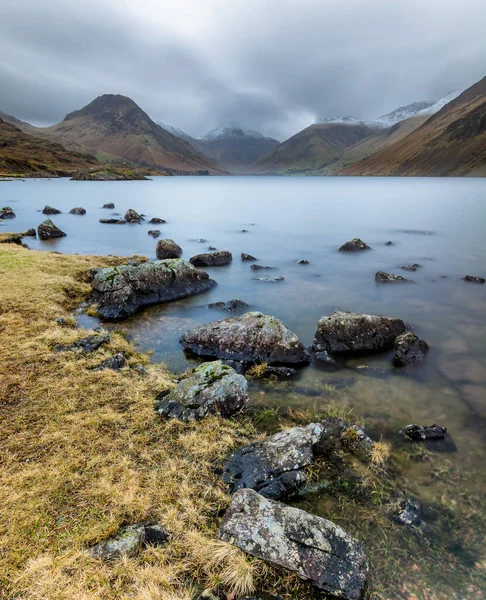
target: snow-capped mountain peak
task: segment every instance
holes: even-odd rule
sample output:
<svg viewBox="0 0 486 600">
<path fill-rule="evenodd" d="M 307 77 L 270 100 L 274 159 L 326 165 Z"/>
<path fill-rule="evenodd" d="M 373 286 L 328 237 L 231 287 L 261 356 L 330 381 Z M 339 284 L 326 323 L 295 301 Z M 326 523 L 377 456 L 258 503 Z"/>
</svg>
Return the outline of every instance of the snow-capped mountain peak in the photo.
<svg viewBox="0 0 486 600">
<path fill-rule="evenodd" d="M 462 92 L 462 90 L 456 90 L 451 92 L 428 107 L 423 109 L 417 114 L 424 115 L 431 115 L 436 113 L 440 110 L 447 104 L 459 96 Z"/>
<path fill-rule="evenodd" d="M 265 139 L 265 136 L 256 131 L 242 127 L 236 126 L 225 126 L 223 127 L 215 128 L 203 136 L 198 137 L 197 139 L 208 141 L 213 141 L 221 139 L 243 139 L 248 138 L 261 139 Z"/>
<path fill-rule="evenodd" d="M 396 109 L 391 112 L 381 116 L 372 122 L 381 127 L 391 127 L 397 123 L 413 116 L 419 114 L 423 111 L 428 109 L 434 105 L 434 102 L 428 101 L 418 101 L 405 106 L 402 106 Z"/>
<path fill-rule="evenodd" d="M 330 124 L 334 123 L 339 124 L 345 124 L 356 125 L 363 124 L 363 121 L 349 115 L 344 116 L 334 117 L 326 117 L 318 121 L 319 124 Z"/>
<path fill-rule="evenodd" d="M 165 130 L 174 135 L 178 137 L 187 141 L 193 139 L 189 135 L 182 130 L 178 128 L 168 124 L 166 124 L 160 121 L 156 121 L 157 124 Z"/>
</svg>

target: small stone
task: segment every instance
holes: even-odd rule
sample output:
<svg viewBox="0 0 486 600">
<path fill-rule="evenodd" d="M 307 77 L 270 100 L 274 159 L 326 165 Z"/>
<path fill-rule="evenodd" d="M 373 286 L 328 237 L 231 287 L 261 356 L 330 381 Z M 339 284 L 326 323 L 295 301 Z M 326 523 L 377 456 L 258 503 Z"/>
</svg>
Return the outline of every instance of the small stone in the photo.
<svg viewBox="0 0 486 600">
<path fill-rule="evenodd" d="M 103 224 L 125 224 L 128 222 L 124 219 L 114 218 L 109 218 L 105 219 L 100 219 L 99 222 Z"/>
<path fill-rule="evenodd" d="M 242 229 L 241 231 L 242 233 L 246 233 L 249 231 L 245 229 Z"/>
<path fill-rule="evenodd" d="M 125 221 L 129 223 L 135 223 L 140 224 L 143 219 L 143 217 L 133 209 L 129 209 L 125 214 L 124 217 Z"/>
<path fill-rule="evenodd" d="M 331 366 L 336 366 L 336 361 L 325 351 L 321 351 L 314 354 L 314 359 L 318 361 L 320 363 Z"/>
<path fill-rule="evenodd" d="M 183 252 L 182 248 L 171 239 L 163 239 L 157 242 L 156 250 L 156 254 L 157 258 L 161 260 L 168 259 L 175 259 L 180 257 Z"/>
<path fill-rule="evenodd" d="M 22 234 L 25 237 L 36 237 L 36 232 L 34 228 L 31 228 L 27 230 Z"/>
<path fill-rule="evenodd" d="M 122 353 L 117 353 L 116 355 L 107 359 L 91 370 L 98 371 L 107 369 L 116 370 L 120 370 L 126 366 L 127 362 L 125 355 Z"/>
<path fill-rule="evenodd" d="M 398 366 L 406 366 L 423 360 L 429 348 L 427 343 L 412 332 L 406 332 L 396 337 L 394 344 L 395 348 L 394 364 Z"/>
<path fill-rule="evenodd" d="M 464 278 L 465 281 L 475 283 L 484 284 L 486 280 L 485 278 L 475 276 L 467 275 Z"/>
<path fill-rule="evenodd" d="M 392 514 L 392 520 L 402 525 L 409 527 L 418 527 L 422 525 L 422 514 L 420 502 L 403 499 L 399 503 L 396 509 Z"/>
<path fill-rule="evenodd" d="M 104 209 L 113 209 L 115 208 L 115 204 L 111 202 L 107 203 L 106 203 L 101 207 Z"/>
<path fill-rule="evenodd" d="M 208 246 L 208 250 L 211 251 L 216 251 L 217 249 L 216 247 L 212 246 Z"/>
<path fill-rule="evenodd" d="M 220 302 L 212 303 L 208 304 L 208 308 L 215 309 L 227 312 L 234 312 L 238 310 L 244 309 L 250 306 L 246 303 L 238 299 L 233 299 L 226 302 Z"/>
<path fill-rule="evenodd" d="M 148 235 L 151 235 L 154 239 L 159 237 L 161 235 L 161 231 L 159 230 L 149 230 L 148 233 Z"/>
<path fill-rule="evenodd" d="M 254 271 L 259 270 L 270 269 L 274 269 L 274 267 L 258 265 L 259 264 L 253 264 L 249 267 Z"/>
<path fill-rule="evenodd" d="M 262 282 L 267 282 L 274 283 L 284 281 L 285 278 L 282 276 L 278 276 L 262 275 L 251 279 Z"/>
<path fill-rule="evenodd" d="M 353 252 L 365 250 L 369 250 L 371 249 L 365 242 L 358 238 L 354 238 L 347 242 L 340 247 L 339 251 L 349 252 Z"/>
<path fill-rule="evenodd" d="M 411 281 L 399 275 L 387 273 L 382 271 L 378 271 L 375 275 L 375 281 L 379 283 L 386 283 L 411 282 Z"/>
<path fill-rule="evenodd" d="M 56 352 L 72 351 L 75 352 L 92 352 L 97 350 L 101 346 L 109 342 L 110 340 L 110 334 L 103 332 L 91 335 L 80 339 L 69 345 L 55 345 L 52 349 Z"/>
<path fill-rule="evenodd" d="M 413 424 L 406 426 L 402 432 L 406 439 L 414 441 L 435 440 L 439 440 L 444 439 L 448 435 L 448 431 L 446 427 L 440 426 L 435 424 L 431 426 L 424 426 Z"/>
<path fill-rule="evenodd" d="M 298 264 L 306 265 L 309 264 L 309 261 L 305 259 L 301 259 L 297 261 L 297 265 Z"/>
<path fill-rule="evenodd" d="M 393 242 L 391 241 L 387 241 L 385 245 L 388 246 L 394 245 L 393 244 Z"/>
<path fill-rule="evenodd" d="M 70 214 L 81 215 L 85 215 L 87 210 L 82 207 L 75 207 L 70 210 Z"/>
<path fill-rule="evenodd" d="M 249 254 L 243 253 L 241 253 L 241 260 L 244 261 L 252 261 L 259 260 L 253 256 Z"/>
<path fill-rule="evenodd" d="M 168 533 L 160 526 L 156 522 L 146 521 L 121 528 L 116 535 L 95 545 L 88 550 L 88 554 L 93 558 L 109 561 L 125 557 L 132 558 L 136 556 L 144 545 L 160 545 L 164 544 L 168 541 L 169 537 Z"/>
<path fill-rule="evenodd" d="M 409 264 L 405 264 L 401 266 L 401 269 L 414 272 L 423 265 L 416 263 L 411 263 Z"/>
<path fill-rule="evenodd" d="M 151 218 L 148 223 L 151 224 L 163 224 L 167 222 L 164 219 L 155 217 L 153 218 Z"/>
<path fill-rule="evenodd" d="M 50 215 L 57 214 L 61 214 L 61 211 L 55 208 L 48 205 L 46 205 L 42 211 L 43 214 L 52 214 Z"/>
</svg>

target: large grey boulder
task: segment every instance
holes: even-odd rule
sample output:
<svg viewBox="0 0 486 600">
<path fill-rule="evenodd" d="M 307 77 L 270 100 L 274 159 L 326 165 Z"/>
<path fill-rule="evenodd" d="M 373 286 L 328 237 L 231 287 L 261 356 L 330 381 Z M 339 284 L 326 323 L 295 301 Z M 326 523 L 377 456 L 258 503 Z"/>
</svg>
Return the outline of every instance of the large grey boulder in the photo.
<svg viewBox="0 0 486 600">
<path fill-rule="evenodd" d="M 398 336 L 395 340 L 394 345 L 395 349 L 394 364 L 398 366 L 406 366 L 423 360 L 429 348 L 427 343 L 412 332 L 408 331 Z"/>
<path fill-rule="evenodd" d="M 196 266 L 221 266 L 229 264 L 232 260 L 232 256 L 231 252 L 227 251 L 217 251 L 215 252 L 205 253 L 194 256 L 190 259 L 191 263 Z"/>
<path fill-rule="evenodd" d="M 161 416 L 169 418 L 177 418 L 183 421 L 190 421 L 199 420 L 209 415 L 219 414 L 223 417 L 228 418 L 244 409 L 247 405 L 249 400 L 247 392 L 248 384 L 244 376 L 240 375 L 233 369 L 219 360 L 203 364 L 196 368 L 192 376 L 182 381 L 158 402 L 156 409 Z"/>
<path fill-rule="evenodd" d="M 66 233 L 59 229 L 50 219 L 47 219 L 41 223 L 38 227 L 38 233 L 39 239 L 44 240 L 55 238 L 65 237 Z"/>
<path fill-rule="evenodd" d="M 263 362 L 270 364 L 305 364 L 309 362 L 310 358 L 308 353 L 296 335 L 292 332 L 277 318 L 257 312 L 249 312 L 241 316 L 228 318 L 202 325 L 185 333 L 181 339 L 182 346 L 196 355 L 250 363 Z"/>
<path fill-rule="evenodd" d="M 182 254 L 182 248 L 172 240 L 168 239 L 162 239 L 157 242 L 156 250 L 156 254 L 157 258 L 161 260 L 166 259 L 170 259 L 179 258 Z"/>
<path fill-rule="evenodd" d="M 349 600 L 359 600 L 363 595 L 369 570 L 368 560 L 361 543 L 331 521 L 308 513 L 297 508 L 284 505 L 265 498 L 253 490 L 245 489 L 235 493 L 218 531 L 218 539 L 232 544 L 250 554 L 280 567 L 290 570 L 332 596 Z"/>
<path fill-rule="evenodd" d="M 370 351 L 380 351 L 392 347 L 396 337 L 405 332 L 405 323 L 400 319 L 388 317 L 340 311 L 336 311 L 329 316 L 322 317 L 318 322 L 318 328 L 315 335 L 312 347 L 315 353 L 324 351 L 334 353 Z"/>
<path fill-rule="evenodd" d="M 103 319 L 118 320 L 132 315 L 145 306 L 166 302 L 190 296 L 207 290 L 216 285 L 215 281 L 209 278 L 208 274 L 195 268 L 187 262 L 181 259 L 170 259 L 131 265 L 125 265 L 94 270 L 92 282 L 92 300 L 98 304 L 98 313 Z"/>
</svg>

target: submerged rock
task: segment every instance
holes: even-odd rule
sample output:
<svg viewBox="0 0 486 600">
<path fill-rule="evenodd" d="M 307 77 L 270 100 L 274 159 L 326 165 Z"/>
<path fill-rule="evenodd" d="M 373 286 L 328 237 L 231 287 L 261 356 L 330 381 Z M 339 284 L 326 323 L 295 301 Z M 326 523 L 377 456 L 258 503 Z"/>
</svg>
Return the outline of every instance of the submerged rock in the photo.
<svg viewBox="0 0 486 600">
<path fill-rule="evenodd" d="M 81 215 L 85 215 L 87 210 L 82 207 L 75 207 L 70 210 L 70 214 Z"/>
<path fill-rule="evenodd" d="M 127 223 L 125 219 L 115 218 L 107 218 L 103 219 L 100 219 L 99 222 L 103 224 L 125 224 Z"/>
<path fill-rule="evenodd" d="M 51 214 L 49 215 L 57 214 L 61 214 L 61 211 L 55 208 L 48 205 L 46 205 L 42 211 L 43 214 Z"/>
<path fill-rule="evenodd" d="M 85 352 L 87 353 L 96 351 L 100 347 L 110 341 L 110 335 L 104 331 L 100 333 L 91 335 L 80 339 L 69 345 L 55 345 L 52 349 L 56 352 L 72 351 L 75 352 Z"/>
<path fill-rule="evenodd" d="M 265 270 L 274 269 L 274 267 L 260 265 L 256 264 L 252 264 L 250 267 L 251 269 L 255 271 L 260 270 Z"/>
<path fill-rule="evenodd" d="M 401 269 L 414 272 L 419 268 L 421 268 L 421 265 L 417 263 L 408 263 L 410 264 L 405 264 L 401 266 Z"/>
<path fill-rule="evenodd" d="M 231 543 L 249 554 L 296 573 L 302 579 L 310 581 L 318 588 L 333 596 L 350 600 L 359 600 L 363 594 L 369 570 L 367 558 L 363 548 L 360 543 L 331 521 L 311 515 L 300 509 L 283 505 L 266 499 L 253 490 L 245 489 L 235 493 L 218 531 L 218 539 Z"/>
<path fill-rule="evenodd" d="M 354 238 L 347 242 L 340 247 L 338 251 L 353 252 L 371 249 L 365 242 L 358 238 Z"/>
<path fill-rule="evenodd" d="M 229 264 L 232 260 L 232 256 L 231 252 L 227 251 L 218 251 L 210 253 L 205 253 L 194 256 L 190 259 L 191 264 L 198 266 L 221 266 Z"/>
<path fill-rule="evenodd" d="M 180 257 L 183 252 L 182 248 L 171 239 L 162 239 L 157 242 L 156 251 L 156 255 L 158 259 L 175 259 Z"/>
<path fill-rule="evenodd" d="M 249 254 L 243 253 L 241 253 L 241 260 L 244 261 L 252 261 L 259 260 L 253 256 Z"/>
<path fill-rule="evenodd" d="M 66 233 L 59 229 L 50 219 L 47 219 L 41 223 L 38 227 L 38 233 L 39 239 L 44 240 L 55 238 L 65 237 Z"/>
<path fill-rule="evenodd" d="M 154 239 L 159 237 L 161 235 L 161 231 L 159 230 L 148 230 L 148 235 L 151 235 Z"/>
<path fill-rule="evenodd" d="M 308 353 L 296 335 L 292 332 L 277 318 L 257 312 L 249 312 L 241 316 L 228 318 L 202 325 L 185 333 L 181 339 L 182 346 L 196 355 L 250 363 L 263 362 L 270 364 L 305 364 L 309 362 L 310 358 Z"/>
<path fill-rule="evenodd" d="M 0 219 L 11 219 L 16 217 L 16 215 L 11 207 L 4 207 L 0 209 Z"/>
<path fill-rule="evenodd" d="M 305 259 L 301 259 L 297 261 L 297 265 L 298 264 L 306 265 L 309 264 L 309 261 Z"/>
<path fill-rule="evenodd" d="M 428 349 L 428 345 L 425 341 L 420 339 L 412 332 L 405 332 L 397 337 L 394 342 L 395 350 L 394 363 L 398 366 L 404 366 L 418 362 L 423 360 Z"/>
<path fill-rule="evenodd" d="M 405 325 L 403 321 L 395 318 L 340 311 L 336 311 L 329 316 L 322 317 L 319 321 L 312 348 L 314 352 L 323 352 L 338 353 L 370 351 L 380 351 L 392 347 L 397 336 L 405 332 Z"/>
<path fill-rule="evenodd" d="M 130 209 L 125 213 L 124 218 L 128 223 L 136 223 L 140 224 L 143 219 L 143 217 L 133 209 Z"/>
<path fill-rule="evenodd" d="M 394 511 L 391 516 L 392 520 L 407 527 L 418 527 L 423 526 L 421 504 L 417 501 L 412 501 L 408 499 L 402 499 Z"/>
<path fill-rule="evenodd" d="M 247 392 L 248 384 L 244 376 L 239 374 L 233 369 L 219 361 L 204 363 L 195 369 L 194 374 L 188 378 L 183 380 L 157 403 L 156 410 L 162 416 L 168 418 L 177 418 L 183 421 L 190 421 L 199 420 L 209 415 L 219 414 L 223 417 L 228 418 L 235 414 L 240 412 L 247 406 L 249 398 Z"/>
<path fill-rule="evenodd" d="M 253 277 L 252 279 L 257 281 L 274 283 L 283 281 L 286 279 L 282 276 L 278 276 L 262 275 L 257 277 Z"/>
<path fill-rule="evenodd" d="M 485 278 L 475 276 L 467 275 L 464 278 L 465 281 L 470 282 L 482 284 L 484 284 L 486 280 Z"/>
<path fill-rule="evenodd" d="M 233 299 L 226 302 L 222 302 L 210 303 L 207 308 L 220 310 L 226 312 L 233 312 L 250 307 L 247 303 L 241 300 L 237 299 Z"/>
<path fill-rule="evenodd" d="M 424 426 L 413 424 L 406 426 L 402 432 L 405 438 L 413 441 L 436 440 L 444 439 L 447 435 L 448 431 L 446 427 L 440 426 L 435 424 L 431 426 Z"/>
<path fill-rule="evenodd" d="M 318 361 L 319 363 L 331 366 L 336 366 L 336 361 L 329 355 L 327 351 L 319 351 L 321 352 L 316 352 L 314 355 L 314 359 Z"/>
<path fill-rule="evenodd" d="M 375 281 L 379 283 L 386 283 L 407 282 L 411 282 L 411 280 L 407 279 L 402 276 L 394 274 L 387 273 L 382 271 L 378 271 L 375 275 Z"/>
<path fill-rule="evenodd" d="M 151 218 L 148 223 L 151 224 L 163 224 L 167 222 L 164 219 L 155 217 L 153 218 Z"/>
<path fill-rule="evenodd" d="M 394 245 L 392 244 L 394 243 L 390 240 L 388 241 L 387 241 L 385 245 L 388 246 Z"/>
<path fill-rule="evenodd" d="M 104 209 L 113 209 L 115 208 L 115 204 L 111 202 L 107 203 L 106 203 L 101 207 Z"/>
<path fill-rule="evenodd" d="M 95 270 L 92 282 L 92 300 L 98 304 L 98 313 L 103 319 L 118 320 L 132 315 L 145 306 L 166 302 L 194 295 L 207 290 L 216 285 L 215 281 L 209 278 L 208 274 L 195 268 L 187 262 L 181 259 L 168 259 L 134 265 L 125 265 Z"/>
<path fill-rule="evenodd" d="M 107 359 L 92 369 L 92 370 L 97 371 L 108 369 L 113 370 L 120 370 L 125 367 L 127 363 L 127 359 L 123 353 L 117 353 L 116 355 Z"/>
<path fill-rule="evenodd" d="M 130 558 L 136 556 L 143 546 L 150 545 L 161 545 L 167 542 L 169 538 L 168 534 L 161 526 L 154 522 L 147 521 L 121 528 L 116 535 L 95 545 L 88 549 L 88 553 L 90 557 L 109 561 L 124 557 Z"/>
</svg>

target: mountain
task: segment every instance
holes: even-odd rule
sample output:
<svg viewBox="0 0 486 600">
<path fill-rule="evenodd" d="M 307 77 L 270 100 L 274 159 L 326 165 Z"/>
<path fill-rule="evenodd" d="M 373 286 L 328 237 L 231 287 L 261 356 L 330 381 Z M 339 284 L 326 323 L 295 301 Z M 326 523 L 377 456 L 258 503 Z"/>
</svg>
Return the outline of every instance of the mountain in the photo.
<svg viewBox="0 0 486 600">
<path fill-rule="evenodd" d="M 350 115 L 335 117 L 326 117 L 317 121 L 317 123 L 326 124 L 334 124 L 339 123 L 341 124 L 360 125 L 364 124 L 364 122 Z"/>
<path fill-rule="evenodd" d="M 376 130 L 355 119 L 345 122 L 341 119 L 332 118 L 331 121 L 317 123 L 308 127 L 277 146 L 256 160 L 251 169 L 253 173 L 266 174 L 312 174 L 320 171 L 340 158 L 346 148 L 350 147 L 372 134 Z"/>
<path fill-rule="evenodd" d="M 338 174 L 347 175 L 422 175 L 435 176 L 475 174 L 484 173 L 486 166 L 486 77 L 445 104 L 409 135 L 364 159 L 342 169 Z"/>
<path fill-rule="evenodd" d="M 180 129 L 171 125 L 166 124 L 160 121 L 155 122 L 165 130 L 173 135 L 182 139 L 188 142 L 194 146 L 195 138 L 194 138 Z"/>
<path fill-rule="evenodd" d="M 60 144 L 44 139 L 32 136 L 24 132 L 17 126 L 0 118 L 0 175 L 15 174 L 40 177 L 59 176 L 68 176 L 79 170 L 98 164 L 95 158 L 67 150 Z"/>
<path fill-rule="evenodd" d="M 173 170 L 185 173 L 195 173 L 207 171 L 211 173 L 224 173 L 224 169 L 185 141 L 169 132 L 156 123 L 132 100 L 126 96 L 107 94 L 97 98 L 81 109 L 68 114 L 61 123 L 39 130 L 51 139 L 58 139 L 68 146 L 82 147 L 102 161 L 130 163 L 142 166 Z"/>
<path fill-rule="evenodd" d="M 417 115 L 425 114 L 425 111 L 436 105 L 436 103 L 427 101 L 418 101 L 405 106 L 400 107 L 384 115 L 373 121 L 378 126 L 386 128 L 390 127 L 402 121 Z M 438 111 L 441 108 L 437 108 Z M 432 112 L 428 114 L 433 114 Z"/>
<path fill-rule="evenodd" d="M 221 127 L 210 131 L 206 135 L 194 140 L 196 147 L 232 172 L 247 172 L 251 164 L 261 156 L 273 148 L 279 145 L 278 141 L 272 138 L 264 136 L 258 132 L 248 129 L 240 127 Z"/>
</svg>

